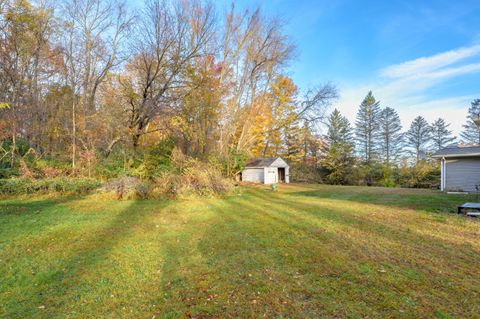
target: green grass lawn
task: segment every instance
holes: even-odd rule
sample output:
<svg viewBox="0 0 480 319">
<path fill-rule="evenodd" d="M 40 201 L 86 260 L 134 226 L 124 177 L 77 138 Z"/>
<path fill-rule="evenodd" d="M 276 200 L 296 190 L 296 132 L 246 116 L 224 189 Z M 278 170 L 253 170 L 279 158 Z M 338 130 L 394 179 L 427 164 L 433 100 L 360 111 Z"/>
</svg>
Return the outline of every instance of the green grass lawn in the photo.
<svg viewBox="0 0 480 319">
<path fill-rule="evenodd" d="M 220 199 L 195 199 L 172 201 L 113 201 L 94 195 L 83 197 L 41 197 L 4 199 L 0 201 L 0 318 L 11 318 L 275 318 L 478 318 L 480 313 L 480 221 L 451 214 L 457 205 L 467 200 L 466 196 L 419 190 L 301 185 L 280 186 L 279 192 L 272 192 L 266 187 L 244 187 L 239 194 Z"/>
</svg>

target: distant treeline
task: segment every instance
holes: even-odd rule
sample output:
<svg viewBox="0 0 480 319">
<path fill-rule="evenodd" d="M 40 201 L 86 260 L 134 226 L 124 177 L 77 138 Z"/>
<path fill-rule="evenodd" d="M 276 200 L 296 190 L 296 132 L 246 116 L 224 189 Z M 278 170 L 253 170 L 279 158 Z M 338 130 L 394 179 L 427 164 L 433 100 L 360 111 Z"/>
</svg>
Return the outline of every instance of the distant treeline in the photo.
<svg viewBox="0 0 480 319">
<path fill-rule="evenodd" d="M 475 99 L 470 106 L 466 123 L 459 139 L 453 136 L 448 123 L 440 117 L 432 123 L 428 123 L 422 116 L 415 117 L 407 130 L 403 130 L 400 119 L 395 109 L 388 107 L 382 108 L 370 91 L 359 107 L 353 128 L 347 118 L 336 109 L 327 117 L 327 132 L 325 136 L 325 152 L 320 164 L 323 169 L 323 179 L 328 182 L 336 184 L 359 184 L 389 186 L 420 187 L 438 187 L 439 181 L 439 164 L 429 157 L 432 153 L 449 145 L 455 143 L 480 144 L 480 129 L 475 125 L 474 120 L 480 117 L 480 99 Z"/>
</svg>

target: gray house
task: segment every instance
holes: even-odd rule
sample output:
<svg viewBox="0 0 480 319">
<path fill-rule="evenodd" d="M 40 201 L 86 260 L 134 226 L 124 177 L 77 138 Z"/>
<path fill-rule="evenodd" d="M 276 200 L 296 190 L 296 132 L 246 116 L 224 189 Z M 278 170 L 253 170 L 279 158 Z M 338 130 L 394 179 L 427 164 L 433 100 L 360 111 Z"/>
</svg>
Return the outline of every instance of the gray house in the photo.
<svg viewBox="0 0 480 319">
<path fill-rule="evenodd" d="M 455 145 L 439 150 L 432 156 L 441 160 L 441 191 L 455 191 L 476 192 L 478 187 L 480 187 L 480 145 L 473 146 Z"/>
<path fill-rule="evenodd" d="M 247 163 L 245 169 L 241 173 L 241 181 L 267 184 L 280 183 L 289 183 L 289 165 L 282 159 L 280 157 L 276 158 L 260 158 L 251 160 Z"/>
</svg>

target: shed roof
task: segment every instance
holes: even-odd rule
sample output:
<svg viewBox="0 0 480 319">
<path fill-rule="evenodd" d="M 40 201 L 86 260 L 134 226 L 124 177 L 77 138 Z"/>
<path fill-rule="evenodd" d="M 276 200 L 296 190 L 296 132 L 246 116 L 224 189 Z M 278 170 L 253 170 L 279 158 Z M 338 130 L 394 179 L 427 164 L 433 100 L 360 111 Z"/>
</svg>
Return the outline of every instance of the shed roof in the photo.
<svg viewBox="0 0 480 319">
<path fill-rule="evenodd" d="M 246 167 L 268 167 L 272 166 L 287 167 L 288 165 L 284 160 L 279 157 L 275 158 L 259 158 L 253 159 L 246 163 Z"/>
<path fill-rule="evenodd" d="M 480 157 L 480 145 L 452 145 L 438 151 L 431 156 L 434 157 L 439 158 L 446 157 Z"/>
</svg>

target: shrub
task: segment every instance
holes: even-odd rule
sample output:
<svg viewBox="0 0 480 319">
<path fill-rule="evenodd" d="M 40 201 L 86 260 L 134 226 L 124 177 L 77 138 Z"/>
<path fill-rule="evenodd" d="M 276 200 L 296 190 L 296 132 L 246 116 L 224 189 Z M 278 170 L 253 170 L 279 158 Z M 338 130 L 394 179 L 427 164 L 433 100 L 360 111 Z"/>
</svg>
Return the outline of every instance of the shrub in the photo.
<svg viewBox="0 0 480 319">
<path fill-rule="evenodd" d="M 172 153 L 174 149 L 175 142 L 170 138 L 165 138 L 153 148 L 146 151 L 142 151 L 136 154 L 131 159 L 129 167 L 128 175 L 135 176 L 144 179 L 148 179 L 158 177 L 165 171 L 171 170 L 171 160 L 173 157 Z"/>
<path fill-rule="evenodd" d="M 158 176 L 143 180 L 138 177 L 123 177 L 112 180 L 102 187 L 103 191 L 114 193 L 117 199 L 134 199 L 161 198 L 165 197 L 169 198 L 173 198 L 192 195 L 207 196 L 213 196 L 225 193 L 232 189 L 233 183 L 229 180 L 224 178 L 221 173 L 221 168 L 215 165 L 176 154 L 173 158 L 175 163 L 172 169 L 159 172 Z"/>
<path fill-rule="evenodd" d="M 126 171 L 126 166 L 127 162 L 126 159 L 126 155 L 118 152 L 112 152 L 108 158 L 104 158 L 96 163 L 94 170 L 94 173 L 97 178 L 105 180 L 108 180 L 120 177 L 120 176 L 125 175 Z"/>
<path fill-rule="evenodd" d="M 139 177 L 121 177 L 112 180 L 105 184 L 102 188 L 103 191 L 110 192 L 114 193 L 118 199 L 127 198 L 133 199 L 135 196 L 137 188 L 142 182 Z"/>
<path fill-rule="evenodd" d="M 180 151 L 176 150 L 172 154 L 172 169 L 167 171 L 163 171 L 160 175 L 152 180 L 151 196 L 156 197 L 160 196 L 175 197 L 193 195 L 208 196 L 212 196 L 228 192 L 233 187 L 233 182 L 223 177 L 221 164 L 214 161 L 208 163 L 184 156 Z"/>
<path fill-rule="evenodd" d="M 405 166 L 400 168 L 400 178 L 402 182 L 402 187 L 417 188 L 439 188 L 440 174 L 440 170 L 437 163 L 431 163 L 427 161 L 421 161 L 416 165 L 410 168 Z"/>
<path fill-rule="evenodd" d="M 142 183 L 136 185 L 134 195 L 135 199 L 147 199 L 151 197 L 150 195 L 151 193 L 152 187 L 150 183 L 146 182 L 142 182 Z"/>
<path fill-rule="evenodd" d="M 119 199 L 141 199 L 165 197 L 175 197 L 193 195 L 212 196 L 230 191 L 233 185 L 232 181 L 222 177 L 222 163 L 215 159 L 205 162 L 186 156 L 179 150 L 174 149 L 167 160 L 161 155 L 166 151 L 162 148 L 158 152 L 158 156 L 146 162 L 136 166 L 132 165 L 127 173 L 135 176 L 116 177 L 104 184 L 101 190 L 112 194 Z M 94 179 L 61 177 L 54 177 L 62 170 L 56 168 L 52 161 L 38 160 L 32 163 L 26 161 L 22 162 L 23 178 L 0 179 L 0 194 L 24 194 L 56 192 L 65 193 L 86 193 L 101 186 L 100 182 Z M 116 175 L 121 173 L 112 171 L 105 166 L 104 175 Z M 118 162 L 118 158 L 113 158 L 112 163 Z M 52 176 L 43 179 L 44 176 Z"/>
<path fill-rule="evenodd" d="M 54 178 L 35 180 L 22 178 L 0 179 L 0 194 L 22 194 L 45 193 L 55 192 L 66 193 L 84 194 L 96 189 L 101 185 L 100 182 L 93 179 L 77 178 L 69 178 L 63 177 L 61 178 Z"/>
<path fill-rule="evenodd" d="M 290 167 L 290 182 L 311 183 L 320 183 L 324 182 L 327 171 L 324 167 L 316 167 L 308 163 L 299 162 L 301 163 L 292 163 Z"/>
<path fill-rule="evenodd" d="M 231 148 L 227 155 L 223 156 L 218 159 L 220 164 L 219 168 L 225 176 L 232 177 L 236 175 L 237 173 L 242 171 L 245 167 L 247 157 L 244 153 L 237 150 Z"/>
<path fill-rule="evenodd" d="M 382 164 L 378 162 L 374 162 L 372 163 L 359 165 L 357 175 L 359 185 L 374 186 L 383 186 L 382 181 L 384 177 L 384 168 Z"/>
<path fill-rule="evenodd" d="M 14 177 L 17 173 L 16 170 L 13 169 L 9 167 L 0 167 L 0 179 L 6 179 Z"/>
<path fill-rule="evenodd" d="M 322 164 L 324 168 L 328 171 L 326 178 L 329 183 L 334 184 L 347 184 L 351 178 L 353 168 L 356 162 L 353 152 L 353 146 L 348 143 L 337 143 L 329 147 L 328 151 L 322 160 Z"/>
<path fill-rule="evenodd" d="M 152 188 L 150 194 L 150 198 L 171 197 L 176 197 L 178 194 L 178 186 L 180 183 L 181 177 L 177 174 L 167 171 L 161 174 L 161 176 L 153 179 Z"/>
</svg>

